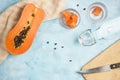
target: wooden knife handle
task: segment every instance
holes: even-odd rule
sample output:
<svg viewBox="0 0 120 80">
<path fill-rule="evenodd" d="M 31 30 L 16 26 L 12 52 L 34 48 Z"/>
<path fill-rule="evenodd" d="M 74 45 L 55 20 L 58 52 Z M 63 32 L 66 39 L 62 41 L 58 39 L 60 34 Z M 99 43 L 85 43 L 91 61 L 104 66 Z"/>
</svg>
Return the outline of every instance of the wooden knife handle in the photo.
<svg viewBox="0 0 120 80">
<path fill-rule="evenodd" d="M 115 63 L 117 64 L 112 64 L 110 65 L 111 69 L 113 69 L 120 68 L 120 63 Z"/>
</svg>

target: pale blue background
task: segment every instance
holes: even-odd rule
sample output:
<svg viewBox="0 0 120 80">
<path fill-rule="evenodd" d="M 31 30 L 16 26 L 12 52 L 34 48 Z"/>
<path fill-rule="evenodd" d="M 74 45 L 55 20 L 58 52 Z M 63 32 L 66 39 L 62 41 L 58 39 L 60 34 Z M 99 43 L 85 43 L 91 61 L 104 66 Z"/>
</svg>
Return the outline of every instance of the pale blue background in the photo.
<svg viewBox="0 0 120 80">
<path fill-rule="evenodd" d="M 0 80 L 84 80 L 84 79 L 81 75 L 74 73 L 77 71 L 82 68 L 83 64 L 84 66 L 85 64 L 96 56 L 106 48 L 117 40 L 119 39 L 120 35 L 118 35 L 114 38 L 113 39 L 111 35 L 111 39 L 101 40 L 97 41 L 97 44 L 87 47 L 82 46 L 79 44 L 77 39 L 80 33 L 85 30 L 88 29 L 92 29 L 94 30 L 100 26 L 103 22 L 101 22 L 98 24 L 94 24 L 88 21 L 88 19 L 86 15 L 86 11 L 83 10 L 83 8 L 87 8 L 90 4 L 96 1 L 98 2 L 98 1 L 102 2 L 107 6 L 108 10 L 108 15 L 104 22 L 112 19 L 119 16 L 120 14 L 120 0 L 68 0 L 66 9 L 67 8 L 73 8 L 78 10 L 81 16 L 81 21 L 78 27 L 72 30 L 69 30 L 62 27 L 59 23 L 59 19 L 53 20 L 46 22 L 42 23 L 41 27 L 39 29 L 33 44 L 29 50 L 24 54 L 23 55 L 15 56 L 10 55 L 1 65 L 0 63 Z M 17 2 L 19 0 L 1 0 L 0 3 L 0 12 L 1 12 L 9 6 Z M 77 4 L 81 5 L 78 7 L 76 7 Z M 46 44 L 47 41 L 49 41 L 49 44 Z M 57 45 L 55 46 L 54 43 L 57 43 Z M 55 47 L 58 49 L 56 50 L 54 50 Z M 64 48 L 61 48 L 61 46 L 64 46 Z M 72 60 L 72 62 L 69 62 L 69 60 Z"/>
</svg>

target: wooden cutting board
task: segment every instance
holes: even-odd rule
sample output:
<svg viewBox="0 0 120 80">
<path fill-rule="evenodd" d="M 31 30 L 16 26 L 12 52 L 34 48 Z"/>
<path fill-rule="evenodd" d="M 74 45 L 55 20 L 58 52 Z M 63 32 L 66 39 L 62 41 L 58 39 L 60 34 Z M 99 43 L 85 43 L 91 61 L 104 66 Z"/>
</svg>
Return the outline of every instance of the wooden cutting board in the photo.
<svg viewBox="0 0 120 80">
<path fill-rule="evenodd" d="M 84 70 L 88 69 L 102 66 L 111 64 L 120 62 L 120 40 L 116 42 L 104 51 L 99 55 L 89 62 L 84 66 L 83 66 L 82 70 Z M 115 69 L 110 71 L 98 73 L 90 74 L 85 74 L 83 75 L 85 79 L 86 80 L 120 80 L 120 67 L 119 69 Z"/>
</svg>

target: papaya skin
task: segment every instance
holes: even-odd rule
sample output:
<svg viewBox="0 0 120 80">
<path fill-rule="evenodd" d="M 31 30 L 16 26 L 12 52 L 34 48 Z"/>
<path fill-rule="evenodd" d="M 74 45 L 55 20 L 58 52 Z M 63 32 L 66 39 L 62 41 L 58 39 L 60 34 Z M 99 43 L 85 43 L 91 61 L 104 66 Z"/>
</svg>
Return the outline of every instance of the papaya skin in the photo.
<svg viewBox="0 0 120 80">
<path fill-rule="evenodd" d="M 9 53 L 13 55 L 17 55 L 25 53 L 30 47 L 31 46 L 34 39 L 37 31 L 44 18 L 45 14 L 43 9 L 39 8 L 37 8 L 34 4 L 30 3 L 28 4 L 24 7 L 24 8 L 20 17 L 20 18 L 17 23 L 9 32 L 6 37 L 5 42 L 6 48 Z"/>
</svg>

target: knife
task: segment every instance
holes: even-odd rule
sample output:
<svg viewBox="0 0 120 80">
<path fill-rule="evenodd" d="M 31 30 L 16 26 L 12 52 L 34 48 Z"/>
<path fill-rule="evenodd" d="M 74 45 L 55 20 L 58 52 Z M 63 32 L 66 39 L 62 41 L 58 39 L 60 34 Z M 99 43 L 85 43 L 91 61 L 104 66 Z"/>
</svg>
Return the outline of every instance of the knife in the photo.
<svg viewBox="0 0 120 80">
<path fill-rule="evenodd" d="M 101 72 L 108 71 L 115 69 L 120 68 L 120 63 L 115 63 L 117 64 L 113 64 L 99 67 L 93 68 L 87 70 L 83 70 L 76 73 L 80 74 L 88 74 L 97 73 Z"/>
</svg>

